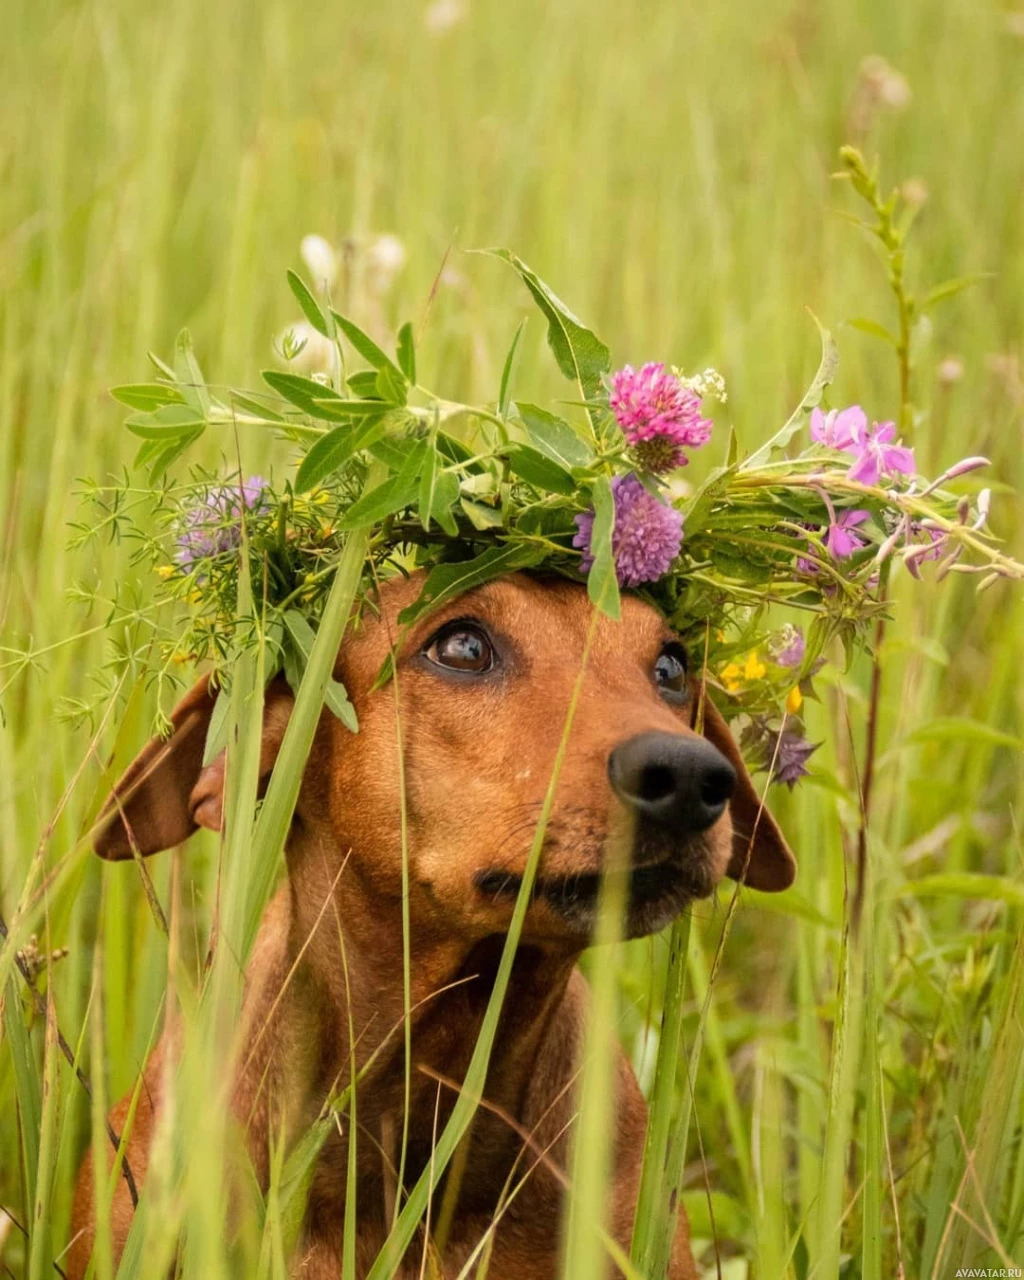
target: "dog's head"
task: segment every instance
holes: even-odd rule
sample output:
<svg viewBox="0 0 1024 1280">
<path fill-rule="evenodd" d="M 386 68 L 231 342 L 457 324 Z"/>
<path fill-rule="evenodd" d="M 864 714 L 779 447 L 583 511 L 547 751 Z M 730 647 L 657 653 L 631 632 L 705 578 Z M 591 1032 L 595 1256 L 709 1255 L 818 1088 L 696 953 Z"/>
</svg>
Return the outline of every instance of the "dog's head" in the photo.
<svg viewBox="0 0 1024 1280">
<path fill-rule="evenodd" d="M 336 668 L 360 714 L 358 735 L 325 712 L 305 773 L 288 860 L 295 877 L 310 846 L 331 857 L 382 902 L 401 892 L 403 755 L 413 925 L 471 940 L 502 931 L 507 925 L 537 826 L 584 654 L 592 609 L 581 586 L 516 575 L 474 589 L 402 634 L 396 615 L 418 596 L 420 575 L 384 585 L 376 611 L 367 610 L 345 639 Z M 601 618 L 594 635 L 547 829 L 536 887 L 524 936 L 583 944 L 592 931 L 600 876 L 604 871 L 628 877 L 628 935 L 659 930 L 692 899 L 708 896 L 725 873 L 765 891 L 783 889 L 793 882 L 796 863 L 752 785 L 729 730 L 688 665 L 687 656 L 654 608 L 626 596 L 620 623 Z M 119 782 L 98 827 L 96 850 L 108 858 L 131 857 L 131 839 L 144 855 L 180 842 L 198 825 L 220 829 L 224 772 L 223 757 L 203 768 L 202 756 L 213 700 L 204 680 L 178 705 L 171 739 L 151 742 Z M 286 726 L 292 697 L 280 677 L 267 688 L 260 772 L 269 774 Z M 401 636 L 395 684 L 373 689 L 381 664 Z"/>
</svg>

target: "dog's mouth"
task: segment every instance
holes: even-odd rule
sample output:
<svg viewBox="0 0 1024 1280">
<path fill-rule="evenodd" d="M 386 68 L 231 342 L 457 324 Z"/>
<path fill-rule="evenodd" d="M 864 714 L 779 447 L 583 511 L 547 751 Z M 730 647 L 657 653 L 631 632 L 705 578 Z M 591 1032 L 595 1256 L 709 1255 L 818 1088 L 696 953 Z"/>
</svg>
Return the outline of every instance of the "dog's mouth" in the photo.
<svg viewBox="0 0 1024 1280">
<path fill-rule="evenodd" d="M 638 936 L 658 930 L 680 913 L 691 900 L 708 896 L 713 891 L 714 883 L 705 858 L 695 855 L 683 860 L 677 855 L 634 867 L 625 872 L 610 872 L 626 877 L 626 910 L 624 930 L 626 936 Z M 596 921 L 597 907 L 604 873 L 588 871 L 555 876 L 537 875 L 532 889 L 531 902 L 543 902 L 574 931 L 589 932 Z M 522 885 L 522 876 L 506 870 L 491 869 L 478 872 L 473 882 L 481 894 L 495 902 L 516 900 Z"/>
</svg>

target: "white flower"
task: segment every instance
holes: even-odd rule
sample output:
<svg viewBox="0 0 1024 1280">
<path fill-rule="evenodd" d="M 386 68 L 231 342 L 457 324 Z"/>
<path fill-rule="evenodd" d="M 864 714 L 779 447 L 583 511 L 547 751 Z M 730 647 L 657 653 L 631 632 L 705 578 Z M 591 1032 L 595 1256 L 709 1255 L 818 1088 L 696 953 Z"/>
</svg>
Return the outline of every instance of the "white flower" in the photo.
<svg viewBox="0 0 1024 1280">
<path fill-rule="evenodd" d="M 384 234 L 376 237 L 369 243 L 365 253 L 368 286 L 376 293 L 384 293 L 389 289 L 396 276 L 404 267 L 406 260 L 406 250 L 402 241 L 394 235 Z"/>
<path fill-rule="evenodd" d="M 329 374 L 333 369 L 336 356 L 334 345 L 306 321 L 299 321 L 287 327 L 279 336 L 275 345 L 276 352 L 290 371 L 310 375 L 321 373 Z"/>
<path fill-rule="evenodd" d="M 714 400 L 724 405 L 728 399 L 724 378 L 718 371 L 712 368 L 708 368 L 701 373 L 686 377 L 678 367 L 672 365 L 672 371 L 683 385 L 694 391 L 696 395 L 702 399 Z"/>
<path fill-rule="evenodd" d="M 435 34 L 441 34 L 463 21 L 468 15 L 469 6 L 467 0 L 434 0 L 427 7 L 424 13 L 424 24 L 428 32 Z"/>
<path fill-rule="evenodd" d="M 319 290 L 325 290 L 333 284 L 337 273 L 337 256 L 332 246 L 324 237 L 314 234 L 308 234 L 302 240 L 300 246 L 300 255 L 309 272 L 315 287 Z"/>
</svg>

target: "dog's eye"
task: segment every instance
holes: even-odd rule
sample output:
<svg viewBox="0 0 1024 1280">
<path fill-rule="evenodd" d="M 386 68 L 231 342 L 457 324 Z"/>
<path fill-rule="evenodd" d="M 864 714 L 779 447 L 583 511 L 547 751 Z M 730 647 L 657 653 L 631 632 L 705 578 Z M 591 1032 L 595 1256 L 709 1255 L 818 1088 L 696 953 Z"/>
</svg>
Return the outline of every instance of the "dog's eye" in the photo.
<svg viewBox="0 0 1024 1280">
<path fill-rule="evenodd" d="M 663 648 L 655 664 L 654 671 L 655 681 L 662 693 L 673 701 L 685 699 L 687 692 L 687 673 L 686 656 L 682 646 L 675 642 L 669 642 Z"/>
<path fill-rule="evenodd" d="M 457 621 L 442 629 L 431 641 L 425 651 L 426 657 L 439 666 L 453 670 L 477 674 L 488 672 L 494 666 L 494 652 L 492 644 L 485 632 L 477 626 Z"/>
</svg>

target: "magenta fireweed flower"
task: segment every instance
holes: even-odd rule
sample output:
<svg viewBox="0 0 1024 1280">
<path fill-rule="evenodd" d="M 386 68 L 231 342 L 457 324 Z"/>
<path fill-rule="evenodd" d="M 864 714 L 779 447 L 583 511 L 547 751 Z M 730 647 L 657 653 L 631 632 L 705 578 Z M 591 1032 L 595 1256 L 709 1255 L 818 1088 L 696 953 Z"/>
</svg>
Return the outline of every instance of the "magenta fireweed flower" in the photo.
<svg viewBox="0 0 1024 1280">
<path fill-rule="evenodd" d="M 834 560 L 839 560 L 847 558 L 865 545 L 865 541 L 855 528 L 870 516 L 869 511 L 858 509 L 845 510 L 837 516 L 831 500 L 827 493 L 821 491 L 829 516 L 829 524 L 824 529 L 807 524 L 808 531 L 824 534 L 824 546 Z M 810 558 L 800 556 L 795 564 L 798 572 L 814 576 L 818 571 L 818 564 Z"/>
<path fill-rule="evenodd" d="M 904 446 L 890 443 L 895 435 L 896 430 L 894 422 L 875 424 L 873 432 L 867 433 L 859 445 L 858 457 L 847 473 L 849 479 L 868 485 L 877 485 L 880 476 L 898 473 L 913 476 L 916 468 L 914 451 Z"/>
<path fill-rule="evenodd" d="M 773 639 L 769 646 L 769 652 L 774 662 L 779 666 L 786 668 L 797 667 L 802 663 L 805 655 L 806 643 L 801 629 L 790 624 L 786 624 Z"/>
<path fill-rule="evenodd" d="M 684 449 L 701 447 L 710 438 L 712 423 L 701 416 L 701 398 L 660 362 L 648 362 L 638 371 L 627 365 L 612 375 L 609 405 L 619 427 L 636 452 L 637 460 L 644 469 L 656 473 L 663 473 L 688 463 Z"/>
<path fill-rule="evenodd" d="M 856 527 L 869 517 L 869 511 L 856 509 L 844 511 L 829 524 L 824 541 L 826 547 L 835 560 L 849 557 L 856 550 L 865 545 L 864 539 L 856 533 Z"/>
<path fill-rule="evenodd" d="M 611 482 L 615 506 L 615 521 L 612 544 L 617 579 L 621 587 L 634 587 L 642 583 L 656 581 L 666 573 L 679 553 L 683 535 L 683 516 L 676 509 L 662 502 L 645 488 L 634 473 L 613 478 Z M 586 573 L 592 566 L 591 544 L 595 516 L 593 510 L 575 515 L 578 531 L 572 543 L 583 552 L 581 566 Z"/>
<path fill-rule="evenodd" d="M 858 404 L 842 410 L 832 410 L 826 414 L 819 408 L 813 409 L 810 419 L 810 433 L 813 441 L 857 456 L 847 474 L 849 479 L 868 485 L 877 484 L 880 476 L 898 473 L 912 476 L 915 472 L 915 461 L 913 449 L 891 443 L 896 431 L 894 422 L 877 423 L 869 430 L 864 410 Z"/>
<path fill-rule="evenodd" d="M 819 408 L 813 409 L 810 419 L 810 434 L 814 441 L 827 447 L 849 452 L 858 452 L 867 436 L 867 419 L 863 409 L 857 404 L 842 410 L 831 410 L 826 414 Z"/>
<path fill-rule="evenodd" d="M 259 515 L 269 509 L 263 496 L 268 482 L 260 476 L 254 476 L 240 484 L 229 484 L 211 488 L 203 501 L 185 512 L 178 538 L 177 562 L 187 566 L 198 560 L 235 549 L 241 542 L 241 513 L 243 505 L 246 512 Z"/>
</svg>

